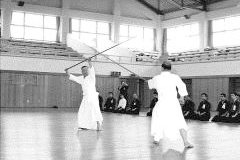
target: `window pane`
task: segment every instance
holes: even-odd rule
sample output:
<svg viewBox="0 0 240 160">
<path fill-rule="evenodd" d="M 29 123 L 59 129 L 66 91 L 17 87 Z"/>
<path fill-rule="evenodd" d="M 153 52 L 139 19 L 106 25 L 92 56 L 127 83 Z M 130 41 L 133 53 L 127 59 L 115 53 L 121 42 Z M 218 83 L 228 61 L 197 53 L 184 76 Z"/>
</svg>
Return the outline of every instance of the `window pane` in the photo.
<svg viewBox="0 0 240 160">
<path fill-rule="evenodd" d="M 43 29 L 39 28 L 25 27 L 25 37 L 23 38 L 27 39 L 40 40 L 42 41 L 43 39 Z"/>
<path fill-rule="evenodd" d="M 30 26 L 39 27 L 43 27 L 43 15 L 34 14 L 30 14 L 26 13 L 25 16 L 25 25 Z"/>
<path fill-rule="evenodd" d="M 153 51 L 154 49 L 154 41 L 152 40 L 144 40 L 144 45 L 143 43 L 144 47 L 144 51 Z"/>
<path fill-rule="evenodd" d="M 11 25 L 11 37 L 14 38 L 23 38 L 24 36 L 24 27 L 22 26 L 17 26 Z"/>
<path fill-rule="evenodd" d="M 48 29 L 44 29 L 44 40 L 47 41 L 56 41 L 57 30 L 56 32 L 56 30 Z"/>
<path fill-rule="evenodd" d="M 120 25 L 120 36 L 128 36 L 128 26 L 126 25 Z"/>
<path fill-rule="evenodd" d="M 137 38 L 133 39 L 127 42 L 128 48 L 138 49 L 139 50 L 143 50 L 143 46 L 144 48 L 143 43 L 143 39 L 140 39 Z"/>
<path fill-rule="evenodd" d="M 97 22 L 97 33 L 108 34 L 109 34 L 109 23 L 101 22 Z"/>
<path fill-rule="evenodd" d="M 221 20 L 213 20 L 212 23 L 212 28 L 213 32 L 215 32 L 224 31 L 225 27 L 224 19 L 219 19 Z"/>
<path fill-rule="evenodd" d="M 196 24 L 192 24 L 191 26 L 190 35 L 198 35 L 199 33 L 199 25 L 197 22 Z"/>
<path fill-rule="evenodd" d="M 129 36 L 132 37 L 136 37 L 143 38 L 143 27 L 131 26 L 129 26 Z"/>
<path fill-rule="evenodd" d="M 12 20 L 11 24 L 22 25 L 24 25 L 24 13 L 18 12 L 13 12 L 12 15 Z"/>
<path fill-rule="evenodd" d="M 81 20 L 81 26 L 80 30 L 84 32 L 96 33 L 96 22 L 95 21 Z"/>
<path fill-rule="evenodd" d="M 235 30 L 231 31 L 225 32 L 225 39 L 226 37 L 227 41 L 225 41 L 225 45 L 227 46 L 231 46 L 238 45 L 240 44 L 240 30 Z"/>
<path fill-rule="evenodd" d="M 44 26 L 45 28 L 49 28 L 56 29 L 57 28 L 56 17 L 52 16 L 44 16 Z"/>
<path fill-rule="evenodd" d="M 191 35 L 191 25 L 184 25 L 181 29 L 183 30 L 181 31 L 184 36 L 188 36 Z"/>
<path fill-rule="evenodd" d="M 79 38 L 80 34 L 79 32 L 72 32 L 72 36 L 75 38 L 78 38 L 79 40 L 80 36 Z"/>
<path fill-rule="evenodd" d="M 199 40 L 199 36 L 192 36 L 194 37 L 190 37 L 189 40 L 189 44 L 187 44 L 189 48 L 187 49 L 191 50 L 194 50 L 199 48 L 199 42 L 200 44 Z"/>
<path fill-rule="evenodd" d="M 99 50 L 103 50 L 108 48 L 109 46 L 109 40 L 110 42 L 109 37 L 109 35 L 97 35 L 97 47 Z"/>
<path fill-rule="evenodd" d="M 226 41 L 225 40 L 225 36 L 226 38 L 225 33 L 226 32 L 221 32 L 217 33 L 214 33 L 213 36 L 213 45 L 214 47 L 225 46 Z"/>
<path fill-rule="evenodd" d="M 95 47 L 96 47 L 96 34 L 86 33 L 80 33 L 80 40 L 84 43 L 90 46 Z"/>
<path fill-rule="evenodd" d="M 144 28 L 144 39 L 154 39 L 154 30 L 150 28 Z"/>
<path fill-rule="evenodd" d="M 229 17 L 231 18 L 226 18 L 225 20 L 226 30 L 231 30 L 240 28 L 240 17 Z"/>
<path fill-rule="evenodd" d="M 167 31 L 167 39 L 173 39 L 176 35 L 176 29 L 174 28 L 168 28 Z"/>
<path fill-rule="evenodd" d="M 79 25 L 80 20 L 74 19 L 72 19 L 72 30 L 75 31 L 79 31 L 80 25 L 79 27 L 80 23 Z"/>
<path fill-rule="evenodd" d="M 120 37 L 119 40 L 119 42 L 123 42 L 129 39 L 127 38 L 129 37 Z M 122 45 L 124 45 L 123 43 Z"/>
</svg>

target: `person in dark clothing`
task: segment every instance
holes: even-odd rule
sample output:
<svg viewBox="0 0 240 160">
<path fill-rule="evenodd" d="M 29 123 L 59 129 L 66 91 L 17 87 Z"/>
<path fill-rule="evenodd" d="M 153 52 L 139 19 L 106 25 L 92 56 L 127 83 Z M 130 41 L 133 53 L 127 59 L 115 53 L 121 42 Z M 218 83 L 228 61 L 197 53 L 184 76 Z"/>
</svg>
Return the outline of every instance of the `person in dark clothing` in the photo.
<svg viewBox="0 0 240 160">
<path fill-rule="evenodd" d="M 152 112 L 154 107 L 158 100 L 158 93 L 155 91 L 153 94 L 153 98 L 150 104 L 150 110 L 147 114 L 147 116 L 152 116 Z"/>
<path fill-rule="evenodd" d="M 217 110 L 215 110 L 219 113 L 217 115 L 213 117 L 212 122 L 223 122 L 224 120 L 225 118 L 226 120 L 226 116 L 230 108 L 230 102 L 226 99 L 226 95 L 225 93 L 221 93 L 220 96 L 220 102 L 218 104 Z"/>
<path fill-rule="evenodd" d="M 109 112 L 113 112 L 115 110 L 116 104 L 116 100 L 113 96 L 113 93 L 111 92 L 109 92 L 109 95 L 105 103 L 104 107 L 104 111 Z"/>
<path fill-rule="evenodd" d="M 103 98 L 99 93 L 98 97 L 99 101 L 99 106 L 101 111 L 103 111 Z"/>
<path fill-rule="evenodd" d="M 210 112 L 211 104 L 207 101 L 208 97 L 209 96 L 205 93 L 202 93 L 201 95 L 201 99 L 202 99 L 198 107 L 197 111 L 194 115 L 194 119 L 202 121 L 209 121 L 210 117 Z"/>
<path fill-rule="evenodd" d="M 238 99 L 238 95 L 235 91 L 235 93 L 233 93 L 232 92 L 231 97 L 233 101 L 231 104 L 231 106 L 227 115 L 224 121 L 224 122 L 231 123 L 240 123 L 240 101 Z"/>
<path fill-rule="evenodd" d="M 139 99 L 138 98 L 137 94 L 133 94 L 133 99 L 129 107 L 126 108 L 126 113 L 129 114 L 139 114 L 141 103 Z"/>
<path fill-rule="evenodd" d="M 120 94 L 121 96 L 122 94 L 128 103 L 128 89 L 129 87 L 127 83 L 123 81 L 121 82 L 121 86 L 118 87 L 119 92 L 120 92 L 118 101 L 119 103 L 120 98 Z"/>
<path fill-rule="evenodd" d="M 195 105 L 193 101 L 191 99 L 189 95 L 188 95 L 184 97 L 184 103 L 182 107 L 183 114 L 185 119 L 194 119 L 194 109 Z"/>
</svg>

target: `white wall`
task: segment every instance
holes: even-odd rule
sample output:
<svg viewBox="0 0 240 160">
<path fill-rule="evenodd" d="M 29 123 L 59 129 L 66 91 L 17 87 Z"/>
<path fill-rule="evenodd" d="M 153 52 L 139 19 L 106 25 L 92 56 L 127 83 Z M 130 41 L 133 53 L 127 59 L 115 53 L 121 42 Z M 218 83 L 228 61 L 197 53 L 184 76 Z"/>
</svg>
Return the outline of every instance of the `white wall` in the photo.
<svg viewBox="0 0 240 160">
<path fill-rule="evenodd" d="M 18 57 L 4 56 L 0 56 L 0 70 L 9 70 L 26 71 L 41 72 L 60 73 L 64 73 L 64 69 L 75 64 L 79 62 L 79 61 L 62 60 L 58 59 L 46 59 L 36 58 Z M 149 65 L 125 63 L 125 64 L 122 63 L 120 64 L 132 71 L 141 76 L 146 77 L 151 77 L 159 73 L 160 73 L 161 67 L 155 64 L 149 64 Z M 131 73 L 125 70 L 117 65 L 112 63 L 106 62 L 93 61 L 96 70 L 96 74 L 101 75 L 110 75 L 111 71 L 114 71 L 121 72 L 122 76 L 130 76 Z M 86 65 L 86 63 L 83 63 L 83 64 L 70 70 L 70 72 L 75 73 L 80 73 L 81 69 L 81 66 Z"/>
<path fill-rule="evenodd" d="M 64 69 L 79 62 L 79 60 L 73 60 L 51 59 L 32 58 L 24 57 L 18 57 L 4 56 L 0 56 L 0 70 L 11 70 L 26 71 L 43 72 L 60 73 L 64 73 Z M 215 62 L 210 62 L 188 63 L 178 63 L 180 64 L 173 63 L 173 72 L 178 74 L 182 77 L 187 77 L 191 78 L 196 77 L 222 76 L 229 76 L 227 77 L 236 76 L 240 76 L 240 60 L 231 60 L 233 61 Z M 139 75 L 143 77 L 152 77 L 160 73 L 161 69 L 160 64 L 156 63 L 136 63 L 130 62 L 128 63 L 122 63 L 120 64 Z M 93 61 L 96 71 L 97 75 L 110 75 L 111 71 L 121 72 L 123 76 L 129 76 L 131 73 L 125 70 L 117 65 L 110 62 L 104 62 L 100 60 Z M 80 65 L 70 70 L 74 73 L 79 73 L 80 69 L 82 65 Z M 86 65 L 85 62 L 83 65 Z"/>
<path fill-rule="evenodd" d="M 227 61 L 215 62 L 210 62 L 192 63 L 178 64 L 174 64 L 173 69 L 174 67 L 175 72 L 181 76 L 182 77 L 195 77 L 214 76 L 240 76 L 240 60 L 235 60 L 231 61 Z"/>
</svg>

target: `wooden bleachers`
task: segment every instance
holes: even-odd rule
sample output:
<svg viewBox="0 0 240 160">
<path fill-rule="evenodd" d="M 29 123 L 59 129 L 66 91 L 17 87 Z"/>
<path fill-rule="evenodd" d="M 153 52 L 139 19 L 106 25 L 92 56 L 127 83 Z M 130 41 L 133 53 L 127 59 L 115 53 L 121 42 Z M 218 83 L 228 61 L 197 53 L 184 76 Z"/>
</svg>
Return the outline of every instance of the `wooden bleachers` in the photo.
<svg viewBox="0 0 240 160">
<path fill-rule="evenodd" d="M 82 58 L 82 54 L 80 54 L 75 51 L 71 48 L 66 46 L 66 44 L 56 43 L 32 42 L 34 41 L 12 40 L 14 39 L 0 39 L 0 47 L 1 55 L 23 56 L 35 56 L 40 57 L 59 58 L 71 58 L 80 59 Z"/>
<path fill-rule="evenodd" d="M 232 47 L 227 47 L 222 49 L 220 48 L 209 49 L 203 52 L 197 52 L 199 51 L 192 52 L 188 52 L 171 54 L 168 58 L 168 60 L 175 62 L 192 62 L 211 61 L 217 61 L 233 59 L 240 59 L 240 46 L 236 46 Z"/>
</svg>

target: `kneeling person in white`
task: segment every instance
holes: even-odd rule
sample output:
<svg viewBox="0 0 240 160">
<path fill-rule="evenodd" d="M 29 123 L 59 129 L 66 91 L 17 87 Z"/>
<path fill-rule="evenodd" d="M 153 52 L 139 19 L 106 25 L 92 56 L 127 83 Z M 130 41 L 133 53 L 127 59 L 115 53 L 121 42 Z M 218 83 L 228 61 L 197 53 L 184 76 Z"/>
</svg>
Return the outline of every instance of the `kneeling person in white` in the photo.
<svg viewBox="0 0 240 160">
<path fill-rule="evenodd" d="M 69 79 L 76 82 L 82 86 L 83 96 L 83 97 L 78 113 L 78 128 L 83 129 L 93 129 L 100 130 L 100 127 L 102 123 L 103 119 L 99 106 L 98 93 L 96 90 L 95 82 L 96 83 L 94 67 L 93 67 L 90 59 L 88 60 L 89 68 L 88 66 L 84 66 L 81 68 L 83 76 L 75 76 L 66 71 L 69 76 Z"/>
<path fill-rule="evenodd" d="M 177 88 L 182 100 L 187 94 L 186 86 L 178 75 L 171 73 L 171 63 L 166 61 L 162 65 L 162 73 L 152 78 L 148 83 L 150 89 L 156 89 L 158 93 L 158 101 L 153 109 L 151 127 L 151 133 L 154 138 L 154 143 L 159 143 L 159 141 L 165 137 L 171 139 L 176 139 L 180 134 L 183 140 L 185 148 L 192 148 L 193 146 L 188 142 L 187 135 L 187 125 L 183 116 L 181 108 L 179 101 L 177 97 Z"/>
</svg>

